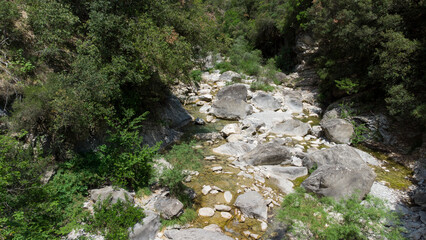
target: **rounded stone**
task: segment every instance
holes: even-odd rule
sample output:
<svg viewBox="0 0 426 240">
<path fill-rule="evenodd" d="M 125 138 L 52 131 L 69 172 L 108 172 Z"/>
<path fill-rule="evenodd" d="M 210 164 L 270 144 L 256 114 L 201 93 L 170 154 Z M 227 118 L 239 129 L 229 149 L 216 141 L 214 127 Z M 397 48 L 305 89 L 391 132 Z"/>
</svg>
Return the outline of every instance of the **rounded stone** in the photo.
<svg viewBox="0 0 426 240">
<path fill-rule="evenodd" d="M 203 207 L 205 208 L 200 208 L 198 212 L 199 215 L 205 217 L 211 217 L 215 214 L 215 210 L 214 209 L 207 207 Z"/>
</svg>

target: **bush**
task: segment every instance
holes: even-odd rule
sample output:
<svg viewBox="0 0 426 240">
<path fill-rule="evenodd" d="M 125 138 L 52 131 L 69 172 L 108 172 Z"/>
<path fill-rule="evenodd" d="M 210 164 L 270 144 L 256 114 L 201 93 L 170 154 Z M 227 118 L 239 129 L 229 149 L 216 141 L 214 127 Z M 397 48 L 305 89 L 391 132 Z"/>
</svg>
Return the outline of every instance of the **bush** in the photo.
<svg viewBox="0 0 426 240">
<path fill-rule="evenodd" d="M 277 217 L 288 226 L 290 232 L 297 237 L 306 238 L 303 234 L 308 230 L 312 233 L 311 238 L 320 239 L 367 239 L 367 237 L 385 237 L 388 239 L 403 239 L 400 233 L 400 229 L 396 226 L 398 219 L 395 214 L 386 208 L 382 200 L 368 196 L 362 203 L 356 195 L 347 198 L 338 202 L 328 198 L 318 198 L 312 194 L 307 194 L 303 188 L 298 188 L 295 193 L 290 194 L 285 197 L 282 204 L 282 208 Z"/>
<path fill-rule="evenodd" d="M 140 124 L 147 114 L 142 115 L 134 118 L 134 111 L 130 110 L 125 110 L 123 119 L 117 119 L 113 120 L 106 118 L 109 125 L 112 129 L 108 131 L 109 136 L 107 140 L 108 144 L 100 146 L 99 149 L 98 155 L 100 163 L 99 170 L 101 175 L 116 185 L 127 186 L 134 188 L 142 187 L 147 185 L 151 177 L 152 172 L 151 167 L 152 159 L 159 147 L 159 143 L 154 147 L 149 147 L 143 144 L 138 130 L 142 127 Z"/>
<path fill-rule="evenodd" d="M 96 233 L 100 232 L 104 235 L 106 239 L 116 240 L 117 239 L 124 240 L 128 239 L 129 232 L 128 231 L 129 228 L 134 226 L 136 223 L 141 221 L 145 216 L 142 209 L 133 205 L 133 203 L 126 201 L 122 202 L 121 200 L 114 204 L 110 203 L 111 198 L 110 198 L 98 203 L 94 207 L 94 215 L 90 217 L 86 220 L 89 224 L 89 228 L 92 232 Z"/>
<path fill-rule="evenodd" d="M 269 85 L 269 84 L 259 81 L 254 81 L 256 82 L 252 82 L 252 84 L 250 86 L 250 90 L 254 91 L 259 90 L 261 90 L 267 92 L 272 92 L 274 89 L 274 87 Z"/>
<path fill-rule="evenodd" d="M 164 156 L 166 160 L 172 164 L 173 168 L 171 169 L 165 169 L 159 179 L 159 183 L 163 186 L 167 186 L 173 195 L 181 196 L 185 188 L 182 182 L 187 175 L 187 170 L 199 170 L 202 166 L 202 162 L 203 157 L 202 153 L 200 149 L 194 149 L 195 142 L 188 143 L 184 143 L 179 145 L 174 145 L 170 151 Z"/>
<path fill-rule="evenodd" d="M 201 82 L 202 78 L 201 77 L 202 73 L 201 70 L 194 70 L 190 72 L 190 77 L 192 81 L 197 82 Z"/>
</svg>

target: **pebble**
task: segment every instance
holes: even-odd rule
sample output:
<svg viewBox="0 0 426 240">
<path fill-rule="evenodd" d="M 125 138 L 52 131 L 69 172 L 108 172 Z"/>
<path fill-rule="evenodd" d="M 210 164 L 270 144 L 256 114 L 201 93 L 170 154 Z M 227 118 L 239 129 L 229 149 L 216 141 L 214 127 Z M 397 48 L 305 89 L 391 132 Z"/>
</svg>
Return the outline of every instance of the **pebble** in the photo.
<svg viewBox="0 0 426 240">
<path fill-rule="evenodd" d="M 230 203 L 231 202 L 233 197 L 231 193 L 232 192 L 226 191 L 224 194 L 225 201 L 228 203 Z"/>
<path fill-rule="evenodd" d="M 216 194 L 220 191 L 215 190 L 211 190 L 210 193 L 211 194 L 215 195 Z"/>
<path fill-rule="evenodd" d="M 267 229 L 267 223 L 263 222 L 261 222 L 261 231 L 266 231 Z"/>
<path fill-rule="evenodd" d="M 218 211 L 224 211 L 228 212 L 231 211 L 231 207 L 226 205 L 215 205 L 215 210 Z"/>
<path fill-rule="evenodd" d="M 207 160 L 214 160 L 217 158 L 214 156 L 208 156 L 203 159 Z"/>
<path fill-rule="evenodd" d="M 217 172 L 222 171 L 223 167 L 222 169 L 222 166 L 216 166 L 218 167 L 213 167 L 211 168 L 213 172 Z"/>
<path fill-rule="evenodd" d="M 215 214 L 215 210 L 214 209 L 207 207 L 203 207 L 205 208 L 200 208 L 198 212 L 199 215 L 205 217 L 211 217 Z"/>
<path fill-rule="evenodd" d="M 232 215 L 228 212 L 221 212 L 221 216 L 226 219 L 231 219 L 232 217 Z"/>
<path fill-rule="evenodd" d="M 212 189 L 208 184 L 207 186 L 203 186 L 202 193 L 205 195 L 207 195 Z"/>
</svg>

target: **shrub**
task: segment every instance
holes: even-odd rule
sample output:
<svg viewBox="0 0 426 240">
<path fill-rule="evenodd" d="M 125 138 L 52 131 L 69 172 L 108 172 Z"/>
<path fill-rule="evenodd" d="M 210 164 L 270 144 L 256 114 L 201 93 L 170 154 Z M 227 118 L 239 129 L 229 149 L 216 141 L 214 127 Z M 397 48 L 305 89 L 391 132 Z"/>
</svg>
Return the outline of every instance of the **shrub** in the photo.
<svg viewBox="0 0 426 240">
<path fill-rule="evenodd" d="M 94 208 L 94 213 L 93 217 L 89 217 L 86 221 L 90 223 L 89 227 L 92 232 L 97 233 L 98 230 L 104 235 L 106 239 L 116 240 L 117 239 L 123 240 L 128 239 L 128 231 L 129 227 L 133 227 L 136 223 L 142 220 L 145 216 L 142 209 L 133 205 L 131 202 L 118 200 L 118 202 L 114 204 L 110 204 L 110 198 L 104 201 L 97 203 Z"/>
<path fill-rule="evenodd" d="M 288 226 L 290 232 L 298 237 L 308 237 L 306 236 L 301 236 L 302 232 L 297 229 L 303 226 L 304 230 L 308 229 L 312 233 L 312 237 L 316 239 L 366 239 L 370 236 L 376 236 L 385 237 L 388 239 L 401 239 L 400 230 L 396 225 L 398 223 L 398 219 L 396 215 L 386 208 L 382 200 L 368 196 L 363 203 L 355 195 L 337 202 L 328 198 L 318 198 L 312 194 L 307 194 L 303 188 L 298 188 L 295 193 L 290 194 L 285 197 L 282 204 L 282 208 L 277 217 Z"/>
<path fill-rule="evenodd" d="M 154 147 L 150 147 L 143 145 L 139 130 L 141 127 L 140 123 L 146 117 L 147 113 L 134 118 L 134 111 L 130 110 L 125 110 L 123 119 L 115 119 L 113 120 L 106 118 L 109 125 L 112 129 L 108 131 L 109 136 L 107 140 L 108 144 L 100 146 L 99 149 L 98 155 L 100 162 L 99 170 L 101 174 L 115 184 L 123 186 L 129 186 L 134 188 L 146 186 L 147 185 L 152 173 L 151 166 L 152 159 L 159 147 L 159 143 Z"/>
<path fill-rule="evenodd" d="M 221 73 L 228 71 L 232 71 L 235 70 L 231 63 L 230 62 L 222 61 L 224 62 L 217 63 L 215 66 L 216 69 L 220 70 L 220 74 Z"/>
<path fill-rule="evenodd" d="M 250 86 L 250 90 L 254 91 L 259 90 L 261 90 L 267 92 L 272 92 L 274 89 L 274 87 L 269 85 L 269 84 L 259 81 L 254 81 L 256 82 L 252 82 Z"/>
<path fill-rule="evenodd" d="M 197 82 L 201 82 L 202 79 L 201 78 L 202 73 L 201 70 L 194 70 L 190 72 L 190 77 L 192 81 Z"/>
</svg>

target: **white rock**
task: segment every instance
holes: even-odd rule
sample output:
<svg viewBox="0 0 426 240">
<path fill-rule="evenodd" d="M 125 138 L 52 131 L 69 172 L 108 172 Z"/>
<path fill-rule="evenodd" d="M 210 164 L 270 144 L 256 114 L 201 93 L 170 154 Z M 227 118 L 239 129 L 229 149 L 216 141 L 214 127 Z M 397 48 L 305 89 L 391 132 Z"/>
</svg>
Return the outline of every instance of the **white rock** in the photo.
<svg viewBox="0 0 426 240">
<path fill-rule="evenodd" d="M 228 203 L 230 203 L 231 202 L 233 197 L 230 191 L 226 191 L 224 194 L 225 201 Z"/>
<path fill-rule="evenodd" d="M 202 193 L 205 195 L 207 195 L 212 189 L 208 184 L 207 186 L 203 186 Z"/>
<path fill-rule="evenodd" d="M 228 212 L 231 211 L 231 207 L 226 205 L 215 205 L 215 210 L 218 211 L 224 211 Z"/>
<path fill-rule="evenodd" d="M 226 219 L 231 219 L 232 217 L 232 215 L 228 212 L 221 212 L 221 216 Z"/>
<path fill-rule="evenodd" d="M 211 168 L 213 172 L 223 171 L 221 170 L 223 169 L 222 166 L 215 166 L 217 167 L 213 167 Z"/>
<path fill-rule="evenodd" d="M 218 225 L 214 224 L 211 224 L 203 228 L 205 230 L 217 232 L 222 232 L 222 230 Z"/>
<path fill-rule="evenodd" d="M 225 135 L 226 136 L 228 136 L 232 134 L 237 134 L 241 133 L 241 130 L 238 124 L 236 123 L 232 123 L 234 124 L 229 124 L 225 126 L 224 127 L 221 131 L 221 133 Z"/>
<path fill-rule="evenodd" d="M 205 208 L 200 208 L 198 212 L 199 215 L 205 217 L 211 217 L 215 214 L 215 210 L 214 209 L 207 207 L 203 207 Z"/>
<path fill-rule="evenodd" d="M 210 115 L 207 115 L 206 118 L 206 122 L 210 123 L 211 122 L 214 120 L 214 117 Z"/>
<path fill-rule="evenodd" d="M 268 226 L 267 227 L 267 223 L 263 222 L 261 222 L 261 231 L 266 231 Z"/>
</svg>

